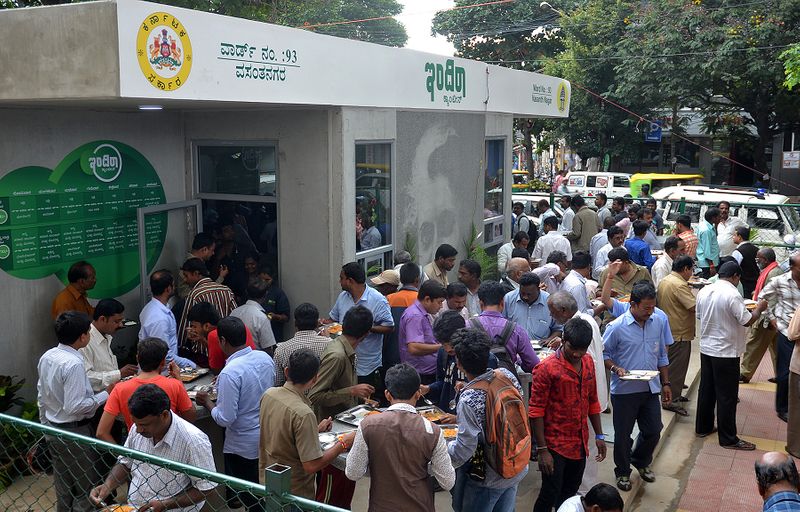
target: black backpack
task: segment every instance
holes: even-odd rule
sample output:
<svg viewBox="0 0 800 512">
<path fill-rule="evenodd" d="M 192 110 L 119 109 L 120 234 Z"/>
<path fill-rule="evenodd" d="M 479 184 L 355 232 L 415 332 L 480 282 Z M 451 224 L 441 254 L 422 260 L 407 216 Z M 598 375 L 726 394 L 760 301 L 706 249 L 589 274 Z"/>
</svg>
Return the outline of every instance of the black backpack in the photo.
<svg viewBox="0 0 800 512">
<path fill-rule="evenodd" d="M 490 353 L 494 354 L 498 360 L 498 368 L 504 368 L 510 371 L 513 375 L 517 375 L 516 366 L 507 347 L 508 341 L 516 326 L 515 322 L 506 319 L 506 324 L 499 335 L 495 335 L 491 341 Z M 470 322 L 474 328 L 481 331 L 489 336 L 487 332 L 477 317 L 473 317 Z"/>
<path fill-rule="evenodd" d="M 518 229 L 519 227 L 521 218 L 524 217 L 528 220 L 528 226 L 527 233 L 529 237 L 529 241 L 528 245 L 529 249 L 529 253 L 531 253 L 535 244 L 538 239 L 538 229 L 531 218 L 529 217 L 523 212 L 517 217 L 516 222 Z"/>
</svg>

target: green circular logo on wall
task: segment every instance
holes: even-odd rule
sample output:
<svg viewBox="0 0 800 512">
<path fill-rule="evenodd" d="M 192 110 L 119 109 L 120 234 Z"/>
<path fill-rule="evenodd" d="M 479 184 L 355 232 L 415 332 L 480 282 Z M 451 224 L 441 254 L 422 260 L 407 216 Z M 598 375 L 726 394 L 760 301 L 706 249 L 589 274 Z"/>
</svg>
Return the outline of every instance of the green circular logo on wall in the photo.
<svg viewBox="0 0 800 512">
<path fill-rule="evenodd" d="M 10 247 L 6 245 L 0 245 L 0 259 L 5 259 L 9 257 L 11 253 Z"/>
<path fill-rule="evenodd" d="M 5 210 L 1 209 L 0 210 L 0 224 L 3 224 L 7 222 L 8 218 L 8 214 Z"/>
<path fill-rule="evenodd" d="M 81 166 L 85 174 L 93 175 L 99 180 L 103 182 L 109 183 L 118 178 L 122 171 L 123 160 L 119 150 L 112 144 L 107 143 L 103 143 L 96 146 L 93 150 L 89 149 L 81 155 Z"/>
</svg>

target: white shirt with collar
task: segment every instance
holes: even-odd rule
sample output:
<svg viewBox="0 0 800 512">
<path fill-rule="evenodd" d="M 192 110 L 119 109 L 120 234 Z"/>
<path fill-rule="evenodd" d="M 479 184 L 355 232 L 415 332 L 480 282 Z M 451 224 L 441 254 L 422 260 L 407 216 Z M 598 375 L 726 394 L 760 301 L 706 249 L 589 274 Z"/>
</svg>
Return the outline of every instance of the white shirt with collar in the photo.
<svg viewBox="0 0 800 512">
<path fill-rule="evenodd" d="M 657 289 L 658 285 L 661 280 L 672 272 L 673 259 L 665 252 L 656 260 L 651 269 L 651 275 L 654 285 Z"/>
<path fill-rule="evenodd" d="M 576 300 L 579 312 L 583 312 L 588 314 L 592 314 L 592 307 L 588 297 L 588 293 L 586 287 L 586 279 L 579 273 L 575 270 L 571 270 L 566 276 L 560 285 L 560 289 L 571 294 Z"/>
<path fill-rule="evenodd" d="M 211 445 L 208 436 L 193 425 L 171 412 L 171 424 L 167 432 L 159 442 L 154 444 L 153 439 L 144 437 L 137 433 L 135 423 L 131 428 L 124 447 L 162 458 L 201 468 L 212 472 L 216 471 Z M 140 507 L 154 499 L 167 499 L 177 495 L 190 485 L 202 491 L 213 489 L 217 484 L 212 482 L 123 456 L 118 461 L 129 469 L 131 478 L 128 494 L 128 502 L 135 507 Z M 192 506 L 175 509 L 184 512 L 199 512 L 205 502 L 203 501 Z"/>
<path fill-rule="evenodd" d="M 602 229 L 600 232 L 593 236 L 590 242 L 589 251 L 592 261 L 594 261 L 598 252 L 603 246 L 608 244 L 607 229 Z"/>
<path fill-rule="evenodd" d="M 117 359 L 111 349 L 112 336 L 102 334 L 92 322 L 90 330 L 90 340 L 87 346 L 79 350 L 84 359 L 84 366 L 92 388 L 96 392 L 100 392 L 109 385 L 119 381 L 121 377 Z"/>
<path fill-rule="evenodd" d="M 81 421 L 92 417 L 98 408 L 108 400 L 108 393 L 104 390 L 95 394 L 88 379 L 84 366 L 84 359 L 76 349 L 69 345 L 61 344 L 50 349 L 40 358 L 38 365 L 38 399 L 40 411 L 40 422 L 47 424 L 60 424 Z"/>
<path fill-rule="evenodd" d="M 263 350 L 277 344 L 272 330 L 271 323 L 262 306 L 257 302 L 253 300 L 247 300 L 245 304 L 234 309 L 230 315 L 240 319 L 250 331 L 257 347 Z"/>
<path fill-rule="evenodd" d="M 561 233 L 557 231 L 550 231 L 538 239 L 531 255 L 531 259 L 541 259 L 544 264 L 547 258 L 553 251 L 558 250 L 562 252 L 567 256 L 567 260 L 571 262 L 572 254 L 570 244 L 568 239 Z"/>
<path fill-rule="evenodd" d="M 717 236 L 719 248 L 719 256 L 724 257 L 732 255 L 737 246 L 733 241 L 733 233 L 738 226 L 747 226 L 739 217 L 730 217 L 725 221 L 720 221 L 717 227 Z"/>
<path fill-rule="evenodd" d="M 696 317 L 700 322 L 700 353 L 709 356 L 723 358 L 738 358 L 744 351 L 747 328 L 743 326 L 749 322 L 752 316 L 745 306 L 744 300 L 737 289 L 729 280 L 719 279 L 718 281 L 703 288 L 697 295 Z"/>
</svg>

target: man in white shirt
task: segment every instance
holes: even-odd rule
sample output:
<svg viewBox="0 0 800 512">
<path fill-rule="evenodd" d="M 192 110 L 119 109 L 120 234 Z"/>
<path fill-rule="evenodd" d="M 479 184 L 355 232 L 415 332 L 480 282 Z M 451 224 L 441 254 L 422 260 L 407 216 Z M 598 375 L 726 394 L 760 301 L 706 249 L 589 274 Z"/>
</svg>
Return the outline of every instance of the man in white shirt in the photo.
<svg viewBox="0 0 800 512">
<path fill-rule="evenodd" d="M 429 482 L 429 471 L 445 491 L 450 490 L 454 485 L 456 476 L 441 429 L 417 413 L 415 406 L 420 397 L 420 378 L 416 370 L 406 362 L 391 367 L 386 374 L 386 395 L 391 404 L 384 413 L 367 418 L 360 424 L 350 452 L 347 457 L 346 476 L 352 480 L 361 479 L 370 470 L 369 510 L 385 510 L 403 505 L 416 505 L 419 510 L 434 510 L 434 494 Z M 386 460 L 394 460 L 393 464 L 386 464 Z"/>
<path fill-rule="evenodd" d="M 738 217 L 730 217 L 730 203 L 727 201 L 721 201 L 717 207 L 720 213 L 720 220 L 717 226 L 717 237 L 719 248 L 719 257 L 731 256 L 737 245 L 733 240 L 733 235 L 736 227 L 748 225 Z"/>
<path fill-rule="evenodd" d="M 523 274 L 530 271 L 530 265 L 526 258 L 512 258 L 509 262 L 507 275 L 500 281 L 507 289 L 507 291 L 518 290 L 520 286 L 519 281 Z"/>
<path fill-rule="evenodd" d="M 599 280 L 601 274 L 609 264 L 608 254 L 614 248 L 623 246 L 625 239 L 624 230 L 616 225 L 609 228 L 607 232 L 607 243 L 599 249 L 595 257 L 592 258 L 593 265 L 592 272 L 592 276 L 595 280 Z"/>
<path fill-rule="evenodd" d="M 558 200 L 563 209 L 564 213 L 559 230 L 563 233 L 567 233 L 572 231 L 572 221 L 574 218 L 576 212 L 571 208 L 572 198 L 570 195 L 564 195 Z"/>
<path fill-rule="evenodd" d="M 78 351 L 89 344 L 91 320 L 84 312 L 67 311 L 56 317 L 55 330 L 59 345 L 50 349 L 40 358 L 38 365 L 38 400 L 41 422 L 59 429 L 89 437 L 93 436 L 91 424 L 96 411 L 106 402 L 115 383 L 108 384 L 107 388 L 97 393 L 93 391 L 84 367 L 84 360 Z M 54 481 L 58 511 L 87 512 L 96 510 L 88 498 L 88 493 L 99 478 L 97 468 L 100 461 L 100 452 L 79 444 L 63 440 L 59 437 L 47 436 L 53 463 Z"/>
<path fill-rule="evenodd" d="M 700 322 L 701 375 L 696 416 L 696 432 L 699 437 L 706 437 L 714 431 L 714 412 L 716 406 L 719 443 L 723 448 L 738 450 L 755 450 L 755 445 L 737 437 L 736 416 L 740 356 L 744 351 L 745 345 L 746 327 L 756 321 L 767 306 L 763 301 L 751 315 L 737 289 L 742 270 L 736 262 L 726 262 L 718 269 L 719 281 L 700 290 L 697 297 L 696 316 Z"/>
<path fill-rule="evenodd" d="M 242 321 L 249 330 L 258 349 L 265 351 L 271 356 L 274 354 L 276 343 L 270 320 L 259 302 L 266 296 L 269 287 L 265 281 L 259 279 L 249 283 L 246 290 L 248 301 L 243 305 L 238 307 L 231 312 L 230 316 L 238 318 Z"/>
<path fill-rule="evenodd" d="M 124 447 L 137 451 L 214 472 L 216 471 L 211 445 L 207 435 L 191 424 L 171 412 L 169 398 L 163 390 L 154 384 L 146 384 L 135 390 L 128 403 L 133 423 Z M 211 490 L 217 487 L 215 483 L 133 458 L 122 456 L 113 468 L 103 484 L 92 489 L 89 498 L 98 507 L 114 489 L 129 481 L 127 502 L 138 509 L 156 512 L 175 510 L 182 512 L 200 512 Z"/>
<path fill-rule="evenodd" d="M 590 242 L 589 251 L 592 261 L 596 259 L 597 254 L 600 249 L 608 243 L 608 239 L 607 232 L 610 227 L 614 226 L 615 222 L 611 216 L 607 216 L 603 222 L 603 229 L 595 235 L 592 238 Z"/>
<path fill-rule="evenodd" d="M 558 219 L 555 217 L 548 217 L 542 222 L 543 230 L 545 234 L 538 239 L 531 255 L 531 259 L 539 259 L 546 262 L 550 253 L 557 250 L 563 252 L 567 257 L 568 261 L 572 259 L 571 247 L 569 241 L 558 230 Z"/>
<path fill-rule="evenodd" d="M 546 199 L 540 199 L 536 207 L 539 214 L 539 219 L 541 223 L 548 217 L 557 217 L 556 213 L 550 206 L 550 202 Z"/>
<path fill-rule="evenodd" d="M 87 346 L 79 350 L 84 359 L 84 366 L 91 385 L 94 392 L 100 392 L 110 384 L 118 382 L 123 378 L 135 375 L 139 368 L 135 365 L 126 365 L 120 370 L 116 356 L 111 349 L 112 336 L 120 327 L 123 320 L 124 306 L 118 301 L 114 299 L 102 299 L 97 305 L 93 314 L 93 319 L 90 329 L 90 340 Z"/>
<path fill-rule="evenodd" d="M 559 290 L 562 282 L 568 272 L 568 262 L 565 254 L 561 251 L 553 251 L 550 254 L 545 265 L 533 269 L 532 272 L 537 275 L 545 286 L 545 290 L 551 294 Z"/>
<path fill-rule="evenodd" d="M 497 265 L 498 271 L 501 276 L 505 275 L 507 263 L 512 257 L 513 250 L 517 248 L 522 248 L 527 250 L 530 239 L 528 233 L 525 231 L 519 231 L 513 235 L 512 241 L 502 245 L 498 250 L 497 257 Z"/>
<path fill-rule="evenodd" d="M 624 507 L 624 503 L 617 489 L 608 484 L 602 483 L 598 483 L 586 492 L 584 496 L 578 495 L 568 499 L 559 507 L 557 512 L 622 512 Z"/>
<path fill-rule="evenodd" d="M 592 317 L 594 316 L 593 308 L 589 300 L 586 284 L 591 270 L 591 263 L 589 253 L 584 251 L 580 251 L 573 254 L 572 268 L 560 285 L 560 289 L 569 293 L 574 297 L 578 305 L 578 311 L 586 313 Z"/>
<path fill-rule="evenodd" d="M 680 238 L 676 236 L 671 236 L 664 242 L 664 252 L 653 265 L 651 269 L 651 276 L 656 290 L 660 281 L 672 272 L 672 265 L 674 260 L 678 257 L 685 254 L 685 242 Z"/>
<path fill-rule="evenodd" d="M 605 193 L 600 192 L 595 195 L 595 206 L 597 209 L 598 218 L 599 218 L 602 225 L 605 225 L 605 220 L 610 217 L 613 218 L 612 213 L 608 206 L 608 199 Z"/>
</svg>

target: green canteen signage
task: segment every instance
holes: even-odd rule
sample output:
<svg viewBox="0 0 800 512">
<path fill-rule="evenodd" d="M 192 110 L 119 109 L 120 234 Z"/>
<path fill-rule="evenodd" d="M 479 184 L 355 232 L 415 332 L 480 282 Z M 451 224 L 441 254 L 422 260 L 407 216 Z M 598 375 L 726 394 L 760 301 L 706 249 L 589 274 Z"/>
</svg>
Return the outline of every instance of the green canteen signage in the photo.
<svg viewBox="0 0 800 512">
<path fill-rule="evenodd" d="M 461 103 L 462 98 L 466 98 L 466 73 L 465 68 L 455 65 L 454 59 L 447 59 L 445 64 L 429 62 L 425 64 L 426 80 L 426 88 L 430 96 L 430 101 L 435 102 L 436 92 L 442 93 L 441 100 L 448 106 L 455 104 Z"/>
<path fill-rule="evenodd" d="M 136 208 L 165 203 L 163 187 L 153 166 L 135 149 L 118 141 L 102 140 L 85 144 L 69 153 L 54 169 L 36 166 L 21 167 L 6 174 L 0 179 L 0 269 L 17 278 L 38 279 L 54 274 L 66 285 L 68 268 L 76 261 L 87 260 L 96 268 L 98 284 L 88 294 L 93 298 L 119 296 L 135 288 L 140 283 Z M 152 269 L 159 257 L 164 244 L 167 228 L 166 213 L 146 217 L 147 269 Z"/>
</svg>

